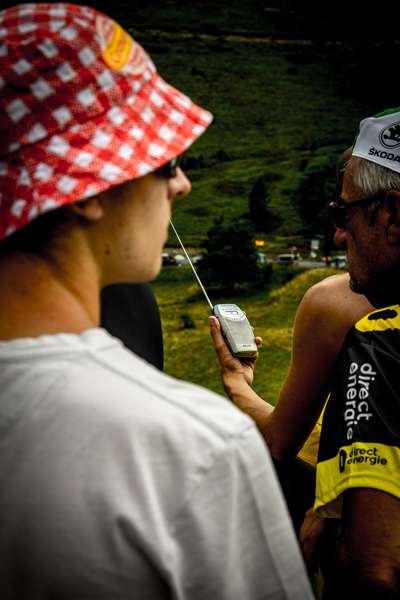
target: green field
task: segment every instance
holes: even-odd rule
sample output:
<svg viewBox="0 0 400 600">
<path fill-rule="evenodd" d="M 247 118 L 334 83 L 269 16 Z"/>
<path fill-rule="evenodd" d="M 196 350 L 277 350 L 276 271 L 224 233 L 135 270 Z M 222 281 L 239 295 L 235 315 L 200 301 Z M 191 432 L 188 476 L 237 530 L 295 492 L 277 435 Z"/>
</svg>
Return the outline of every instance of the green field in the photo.
<svg viewBox="0 0 400 600">
<path fill-rule="evenodd" d="M 175 224 L 189 246 L 200 246 L 215 218 L 221 215 L 229 221 L 248 211 L 248 195 L 255 180 L 262 175 L 266 178 L 271 196 L 271 209 L 282 217 L 281 226 L 266 240 L 271 247 L 283 250 L 293 241 L 300 247 L 307 247 L 308 241 L 303 239 L 301 231 L 302 223 L 296 211 L 296 188 L 305 169 L 324 158 L 334 164 L 339 155 L 353 140 L 360 119 L 381 109 L 383 100 L 365 92 L 357 82 L 362 71 L 355 48 L 344 43 L 331 44 L 312 41 L 275 40 L 234 35 L 213 35 L 201 33 L 160 31 L 156 32 L 145 31 L 137 34 L 138 39 L 149 49 L 162 75 L 184 91 L 196 101 L 213 112 L 215 119 L 208 131 L 188 150 L 187 157 L 196 161 L 195 168 L 190 168 L 190 162 L 186 160 L 186 170 L 193 183 L 191 197 L 176 203 L 174 214 Z M 176 247 L 176 241 L 171 234 L 168 244 Z M 375 71 L 368 76 L 371 84 L 377 75 Z"/>
<path fill-rule="evenodd" d="M 208 306 L 200 293 L 189 268 L 183 266 L 178 269 L 173 267 L 165 268 L 153 286 L 160 308 L 164 333 L 165 361 L 165 372 L 175 376 L 202 385 L 223 394 L 216 359 L 208 330 Z M 287 372 L 290 360 L 292 324 L 297 306 L 305 292 L 312 284 L 338 271 L 323 268 L 298 273 L 291 281 L 282 287 L 236 298 L 219 298 L 218 302 L 233 301 L 239 304 L 246 312 L 255 330 L 256 335 L 261 335 L 263 339 L 254 387 L 265 400 L 275 404 L 279 390 Z M 184 322 L 193 321 L 194 328 L 183 328 Z"/>
<path fill-rule="evenodd" d="M 377 109 L 366 98 L 356 103 L 348 83 L 349 72 L 340 68 L 347 55 L 343 48 L 300 45 L 289 43 L 279 46 L 273 43 L 195 35 L 175 36 L 172 44 L 168 33 L 156 37 L 146 35 L 142 40 L 154 56 L 162 74 L 215 114 L 215 120 L 210 129 L 187 153 L 188 157 L 196 158 L 200 166 L 187 171 L 194 185 L 190 198 L 176 204 L 174 222 L 188 245 L 200 246 L 215 218 L 220 215 L 233 221 L 247 210 L 248 195 L 256 179 L 263 174 L 267 178 L 271 195 L 271 208 L 282 217 L 282 223 L 272 238 L 283 238 L 281 246 L 285 248 L 292 237 L 301 235 L 301 222 L 297 214 L 293 197 L 303 170 L 312 162 L 327 157 L 334 163 L 340 153 L 352 140 L 360 117 Z M 177 245 L 172 235 L 168 245 Z"/>
</svg>

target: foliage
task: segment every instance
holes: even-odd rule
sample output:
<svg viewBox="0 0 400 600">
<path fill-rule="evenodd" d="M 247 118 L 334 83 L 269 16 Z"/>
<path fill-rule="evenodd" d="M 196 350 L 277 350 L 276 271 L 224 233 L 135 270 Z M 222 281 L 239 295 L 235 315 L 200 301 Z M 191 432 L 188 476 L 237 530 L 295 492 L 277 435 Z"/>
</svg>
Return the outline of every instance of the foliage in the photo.
<svg viewBox="0 0 400 600">
<path fill-rule="evenodd" d="M 299 274 L 299 269 L 294 265 L 283 265 L 275 264 L 273 268 L 271 280 L 275 287 L 279 287 L 284 285 L 290 281 Z"/>
<path fill-rule="evenodd" d="M 205 164 L 203 155 L 200 154 L 199 156 L 191 155 L 193 156 L 184 156 L 181 161 L 181 165 L 182 169 L 186 171 L 188 170 L 203 169 Z"/>
<path fill-rule="evenodd" d="M 303 230 L 306 237 L 322 237 L 322 250 L 325 255 L 329 255 L 333 244 L 333 228 L 328 211 L 328 205 L 330 201 L 334 200 L 337 192 L 336 188 L 335 173 L 335 160 L 329 157 L 324 158 L 311 163 L 305 170 L 294 196 L 297 203 L 299 213 L 303 220 Z"/>
<path fill-rule="evenodd" d="M 223 220 L 218 220 L 208 232 L 208 237 L 204 242 L 205 254 L 198 266 L 198 272 L 201 279 L 206 288 L 221 292 L 233 293 L 239 286 L 248 285 L 254 287 L 261 286 L 264 282 L 264 272 L 258 263 L 258 257 L 254 244 L 255 229 L 250 220 L 241 218 L 235 222 L 226 224 Z"/>
<path fill-rule="evenodd" d="M 273 283 L 274 269 L 271 261 L 269 261 L 264 264 L 260 265 L 262 269 L 263 273 L 263 283 L 267 285 L 271 284 L 272 281 Z"/>
<path fill-rule="evenodd" d="M 280 222 L 280 218 L 272 212 L 270 208 L 271 196 L 264 177 L 259 177 L 256 180 L 250 192 L 248 204 L 249 208 L 249 216 L 255 226 L 256 230 L 268 233 L 276 228 Z"/>
<path fill-rule="evenodd" d="M 182 329 L 195 329 L 196 325 L 193 319 L 189 313 L 185 313 L 181 314 L 182 325 Z"/>
<path fill-rule="evenodd" d="M 133 34 L 152 54 L 160 74 L 214 114 L 214 121 L 208 130 L 185 154 L 183 165 L 193 185 L 189 198 L 176 201 L 174 207 L 174 223 L 187 246 L 199 246 L 217 216 L 227 216 L 234 221 L 248 211 L 247 200 L 256 180 L 263 176 L 270 196 L 268 209 L 283 219 L 272 235 L 286 236 L 301 233 L 302 223 L 292 196 L 302 174 L 301 166 L 309 163 L 315 157 L 338 156 L 351 141 L 361 116 L 375 113 L 381 107 L 372 104 L 369 95 L 358 96 L 352 84 L 355 69 L 352 48 L 342 45 L 304 44 L 293 41 L 279 45 L 268 39 L 239 38 L 201 34 L 204 19 L 197 22 L 201 33 L 179 32 L 174 35 L 164 29 L 154 32 L 136 27 Z M 201 12 L 200 6 L 173 4 L 163 2 L 163 12 L 176 10 L 176 27 L 194 11 Z M 193 214 L 189 209 L 206 208 L 209 214 Z M 205 76 L 191 74 L 194 64 Z M 168 245 L 178 246 L 171 233 Z M 372 87 L 375 74 L 370 72 L 369 79 Z M 299 57 L 304 54 L 307 60 L 299 63 Z M 150 8 L 141 7 L 148 12 L 150 21 Z M 297 72 L 289 71 L 294 66 Z"/>
</svg>

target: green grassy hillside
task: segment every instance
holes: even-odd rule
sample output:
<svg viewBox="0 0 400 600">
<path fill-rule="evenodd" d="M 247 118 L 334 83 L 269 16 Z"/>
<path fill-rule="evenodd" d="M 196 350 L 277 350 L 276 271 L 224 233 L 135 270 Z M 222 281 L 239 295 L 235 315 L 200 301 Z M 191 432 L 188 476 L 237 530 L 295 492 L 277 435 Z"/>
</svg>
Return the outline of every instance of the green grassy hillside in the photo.
<svg viewBox="0 0 400 600">
<path fill-rule="evenodd" d="M 165 356 L 165 369 L 167 373 L 205 386 L 223 394 L 216 360 L 209 335 L 208 322 L 208 307 L 201 295 L 188 267 L 182 267 L 178 269 L 170 268 L 163 271 L 153 287 L 160 307 L 164 332 Z M 255 388 L 262 397 L 274 404 L 287 371 L 290 359 L 292 323 L 297 306 L 306 290 L 316 282 L 336 272 L 331 269 L 317 269 L 301 273 L 284 286 L 269 293 L 261 292 L 236 299 L 222 298 L 217 301 L 233 301 L 239 304 L 246 312 L 257 334 L 262 336 L 264 341 L 257 367 Z M 193 322 L 195 328 L 183 329 L 183 323 L 188 320 Z"/>
<path fill-rule="evenodd" d="M 257 176 L 266 175 L 272 197 L 271 208 L 282 217 L 282 223 L 272 237 L 282 238 L 282 247 L 288 244 L 285 238 L 298 235 L 301 227 L 293 196 L 303 170 L 312 163 L 328 156 L 333 165 L 339 155 L 352 141 L 360 119 L 381 109 L 383 100 L 377 100 L 375 95 L 362 93 L 364 87 L 358 85 L 360 66 L 354 48 L 343 44 L 326 44 L 314 42 L 276 42 L 266 39 L 252 39 L 236 36 L 160 32 L 154 33 L 144 32 L 137 37 L 151 52 L 162 75 L 215 114 L 215 120 L 209 130 L 186 154 L 197 161 L 197 168 L 186 168 L 194 186 L 190 198 L 176 203 L 174 221 L 188 245 L 200 245 L 215 217 L 221 215 L 233 220 L 246 211 L 249 192 Z M 171 234 L 168 244 L 177 245 Z M 372 84 L 375 76 L 373 72 L 368 78 Z"/>
</svg>

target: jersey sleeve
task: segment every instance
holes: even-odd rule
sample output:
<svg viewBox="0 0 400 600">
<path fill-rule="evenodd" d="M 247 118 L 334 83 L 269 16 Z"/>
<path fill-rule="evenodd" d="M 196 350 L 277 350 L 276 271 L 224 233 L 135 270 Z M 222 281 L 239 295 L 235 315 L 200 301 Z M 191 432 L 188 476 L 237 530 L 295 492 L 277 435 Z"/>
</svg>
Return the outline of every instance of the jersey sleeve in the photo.
<svg viewBox="0 0 400 600">
<path fill-rule="evenodd" d="M 269 455 L 262 438 L 254 427 L 249 427 L 238 437 L 232 438 L 224 452 L 218 456 L 210 470 L 204 476 L 174 524 L 173 535 L 174 543 L 171 554 L 171 575 L 174 579 L 172 586 L 177 598 L 196 600 L 252 600 L 274 598 L 306 600 L 313 598 L 292 527 Z"/>
<path fill-rule="evenodd" d="M 400 364 L 396 348 L 398 341 L 398 331 L 389 330 L 354 333 L 339 358 L 332 387 L 332 392 L 324 415 L 317 469 L 317 481 L 315 509 L 323 516 L 340 518 L 342 507 L 342 495 L 347 489 L 365 487 L 383 491 L 400 499 L 400 480 L 398 475 L 400 467 L 400 379 L 398 375 Z"/>
</svg>

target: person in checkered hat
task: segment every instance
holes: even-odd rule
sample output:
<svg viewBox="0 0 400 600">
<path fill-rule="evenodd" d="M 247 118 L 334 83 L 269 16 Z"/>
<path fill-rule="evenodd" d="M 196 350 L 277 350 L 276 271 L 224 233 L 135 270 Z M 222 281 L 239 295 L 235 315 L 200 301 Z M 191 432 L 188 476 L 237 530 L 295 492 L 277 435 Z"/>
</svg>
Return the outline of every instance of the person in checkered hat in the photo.
<svg viewBox="0 0 400 600">
<path fill-rule="evenodd" d="M 0 587 L 2 600 L 29 598 L 156 598 L 253 600 L 264 598 L 306 600 L 312 596 L 285 504 L 265 445 L 253 422 L 223 398 L 200 387 L 170 378 L 133 354 L 99 326 L 99 291 L 108 284 L 149 282 L 158 274 L 173 200 L 188 193 L 191 185 L 176 160 L 201 135 L 211 121 L 211 115 L 162 79 L 148 55 L 115 21 L 90 8 L 67 4 L 23 4 L 0 12 L 0 479 Z"/>
</svg>

